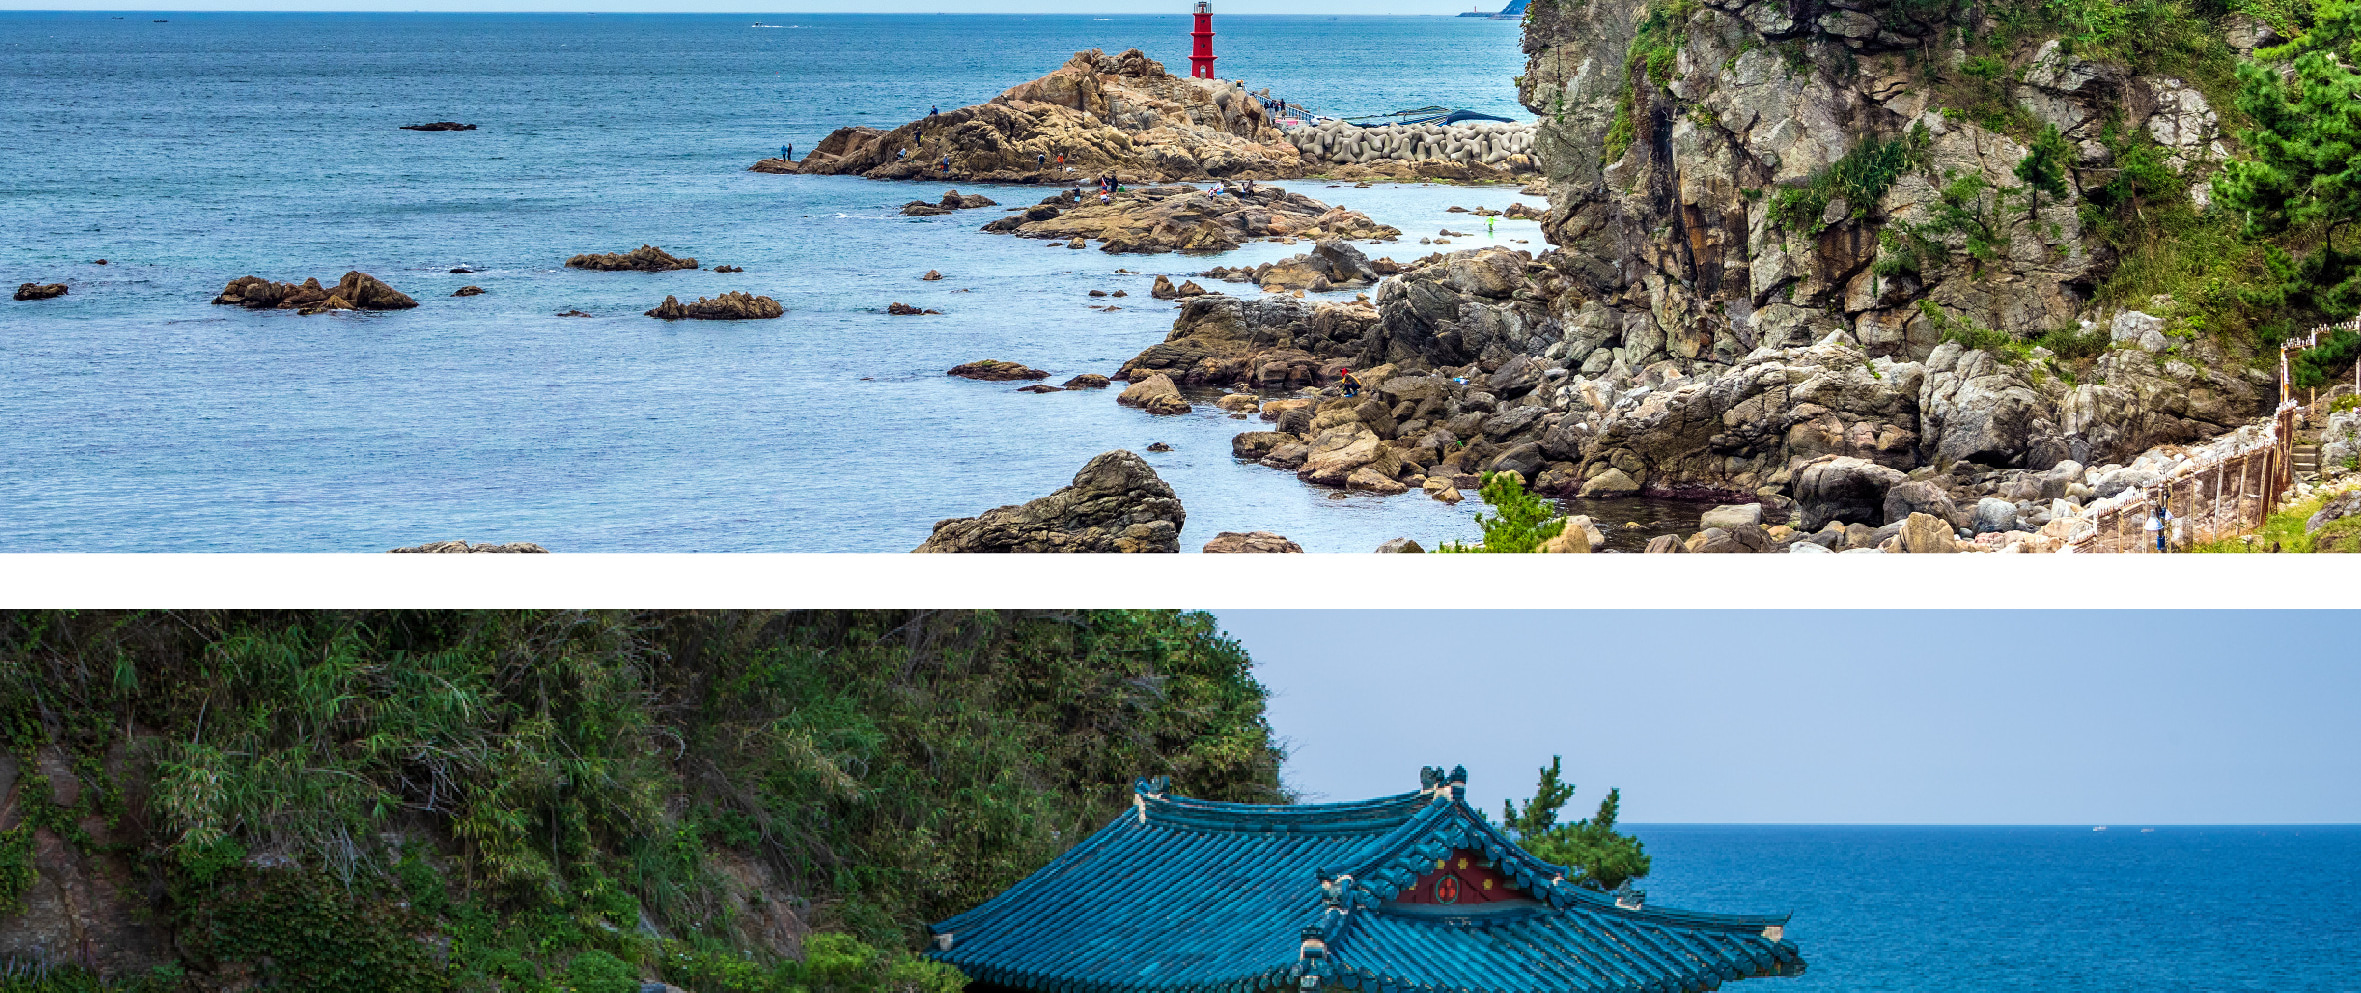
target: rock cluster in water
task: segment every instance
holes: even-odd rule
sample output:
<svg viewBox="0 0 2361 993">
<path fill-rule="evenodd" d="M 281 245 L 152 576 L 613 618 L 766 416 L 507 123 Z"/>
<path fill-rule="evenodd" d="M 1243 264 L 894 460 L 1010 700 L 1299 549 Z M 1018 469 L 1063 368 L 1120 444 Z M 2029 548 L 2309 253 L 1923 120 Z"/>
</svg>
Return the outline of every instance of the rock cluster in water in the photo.
<svg viewBox="0 0 2361 993">
<path fill-rule="evenodd" d="M 424 124 L 400 126 L 404 130 L 431 132 L 468 131 L 477 130 L 477 125 L 448 121 Z"/>
<path fill-rule="evenodd" d="M 61 283 L 40 284 L 28 282 L 20 284 L 13 296 L 15 301 L 31 301 L 51 299 L 68 294 L 68 285 Z"/>
<path fill-rule="evenodd" d="M 685 305 L 669 294 L 660 305 L 645 312 L 645 316 L 666 320 L 692 319 L 714 320 L 774 319 L 783 316 L 784 307 L 770 297 L 751 295 L 742 291 L 732 291 L 710 298 L 701 298 Z"/>
<path fill-rule="evenodd" d="M 1255 240 L 1321 239 L 1388 240 L 1400 237 L 1399 229 L 1378 223 L 1363 214 L 1274 187 L 1214 196 L 1191 185 L 1128 188 L 1102 201 L 1071 190 L 986 224 L 983 231 L 1040 239 L 1098 243 L 1108 253 L 1221 252 Z"/>
<path fill-rule="evenodd" d="M 570 268 L 603 271 L 630 271 L 653 272 L 698 269 L 698 259 L 677 257 L 655 246 L 644 244 L 638 248 L 627 253 L 579 254 L 568 259 L 564 264 Z"/>
<path fill-rule="evenodd" d="M 471 544 L 465 540 L 437 541 L 415 546 L 391 549 L 390 553 L 547 553 L 548 549 L 535 543 L 527 542 Z"/>
<path fill-rule="evenodd" d="M 301 284 L 277 283 L 258 276 L 249 275 L 230 281 L 212 303 L 218 305 L 236 305 L 251 309 L 294 309 L 302 316 L 337 310 L 394 310 L 417 307 L 416 301 L 367 273 L 348 271 L 334 287 L 323 287 L 315 277 Z"/>
<path fill-rule="evenodd" d="M 998 507 L 976 517 L 941 520 L 916 552 L 1176 552 L 1185 513 L 1174 492 L 1139 455 L 1119 449 L 1094 458 L 1077 473 L 1070 485 L 1026 504 Z"/>
<path fill-rule="evenodd" d="M 1304 549 L 1298 544 L 1282 535 L 1267 531 L 1237 532 L 1224 531 L 1218 534 L 1201 548 L 1204 553 L 1303 553 Z"/>
<path fill-rule="evenodd" d="M 1010 88 L 987 103 L 952 110 L 887 131 L 864 127 L 843 128 L 829 135 L 802 163 L 769 158 L 752 167 L 757 172 L 860 175 L 880 179 L 936 179 L 961 182 L 1062 183 L 1112 172 L 1131 182 L 1170 182 L 1218 177 L 1291 178 L 1304 174 L 1300 153 L 1273 125 L 1262 105 L 1235 82 L 1175 76 L 1136 48 L 1112 57 L 1094 48 L 1080 53 L 1047 76 Z"/>
<path fill-rule="evenodd" d="M 913 216 L 929 216 L 949 214 L 961 210 L 997 206 L 998 202 L 983 196 L 974 194 L 962 195 L 956 189 L 948 191 L 939 202 L 916 200 L 906 203 L 901 209 L 901 214 Z"/>
</svg>

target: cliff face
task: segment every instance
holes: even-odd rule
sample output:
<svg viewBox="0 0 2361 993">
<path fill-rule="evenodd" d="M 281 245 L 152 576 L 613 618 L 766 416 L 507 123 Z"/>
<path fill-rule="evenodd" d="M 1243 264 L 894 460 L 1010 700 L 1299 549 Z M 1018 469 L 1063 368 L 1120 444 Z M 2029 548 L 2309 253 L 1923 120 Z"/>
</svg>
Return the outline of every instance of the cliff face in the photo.
<svg viewBox="0 0 2361 993">
<path fill-rule="evenodd" d="M 1553 190 L 1552 240 L 1601 260 L 1583 274 L 1600 297 L 1657 313 L 1682 352 L 1732 357 L 1758 344 L 1789 345 L 1848 329 L 1874 354 L 1925 358 L 1941 336 L 1919 301 L 1995 329 L 2026 336 L 2075 326 L 2112 259 L 2081 230 L 2082 188 L 2112 178 L 2111 150 L 2097 139 L 2108 125 L 2151 133 L 2179 168 L 2209 169 L 2228 155 L 2205 96 L 2178 78 L 2129 75 L 2120 65 L 2068 55 L 2056 40 L 2019 39 L 2006 51 L 1970 57 L 1962 38 L 1979 30 L 1971 15 L 1932 5 L 1830 0 L 1553 0 L 1530 10 L 1521 98 L 1544 119 L 1542 143 Z M 2016 174 L 2034 131 L 2056 125 L 2065 140 L 2063 187 L 2035 199 L 2000 192 L 2027 185 Z M 1993 85 L 1963 94 L 1957 75 Z"/>
</svg>

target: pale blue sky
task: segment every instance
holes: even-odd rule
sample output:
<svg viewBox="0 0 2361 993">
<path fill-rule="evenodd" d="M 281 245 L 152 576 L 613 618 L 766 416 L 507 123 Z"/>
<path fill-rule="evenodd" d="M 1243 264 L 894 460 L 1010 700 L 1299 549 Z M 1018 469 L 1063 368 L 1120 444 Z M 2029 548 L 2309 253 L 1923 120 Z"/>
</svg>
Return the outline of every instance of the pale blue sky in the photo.
<svg viewBox="0 0 2361 993">
<path fill-rule="evenodd" d="M 1355 799 L 1415 789 L 1420 765 L 1468 766 L 1471 797 L 1496 814 L 1503 796 L 1525 797 L 1554 752 L 1580 790 L 1567 812 L 1587 816 L 1608 786 L 1621 786 L 1628 821 L 1989 824 L 2361 823 L 2361 614 L 2234 612 L 1345 612 L 1221 611 L 1221 624 L 1250 651 L 1271 694 L 1270 721 L 1293 750 L 1285 778 L 1310 799 Z"/>
<path fill-rule="evenodd" d="M 85 2 L 74 0 L 0 0 L 0 10 L 215 11 L 422 11 L 633 12 L 680 13 L 713 12 L 787 13 L 808 12 L 875 13 L 966 13 L 1169 14 L 1189 10 L 1194 0 L 799 0 L 785 3 L 772 0 L 687 0 L 659 3 L 648 0 L 231 0 L 166 0 L 147 6 L 125 7 L 120 0 Z M 1220 14 L 1361 15 L 1453 15 L 1473 5 L 1449 0 L 1277 0 L 1248 4 L 1230 0 L 1216 0 L 1215 9 Z M 1486 1 L 1485 8 L 1497 10 L 1502 4 Z"/>
</svg>

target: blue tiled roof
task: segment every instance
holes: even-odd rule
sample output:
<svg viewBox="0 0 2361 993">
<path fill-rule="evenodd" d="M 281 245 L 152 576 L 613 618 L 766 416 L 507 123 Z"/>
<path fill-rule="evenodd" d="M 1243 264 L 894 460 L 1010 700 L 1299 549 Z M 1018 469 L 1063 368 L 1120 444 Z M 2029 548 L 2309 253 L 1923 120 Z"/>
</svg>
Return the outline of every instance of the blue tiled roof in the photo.
<svg viewBox="0 0 2361 993">
<path fill-rule="evenodd" d="M 1167 795 L 1161 782 L 1139 782 L 1134 807 L 1045 867 L 978 908 L 935 925 L 934 955 L 978 981 L 1048 993 L 1251 993 L 1331 987 L 1375 993 L 1689 993 L 1740 978 L 1801 973 L 1804 967 L 1795 945 L 1781 936 L 1787 917 L 1719 915 L 1617 903 L 1617 897 L 1572 885 L 1563 869 L 1532 857 L 1476 813 L 1464 800 L 1464 771 L 1431 776 L 1429 789 L 1361 802 L 1286 806 L 1220 803 Z M 1459 907 L 1397 903 L 1395 898 L 1455 849 L 1477 852 L 1532 899 Z"/>
</svg>

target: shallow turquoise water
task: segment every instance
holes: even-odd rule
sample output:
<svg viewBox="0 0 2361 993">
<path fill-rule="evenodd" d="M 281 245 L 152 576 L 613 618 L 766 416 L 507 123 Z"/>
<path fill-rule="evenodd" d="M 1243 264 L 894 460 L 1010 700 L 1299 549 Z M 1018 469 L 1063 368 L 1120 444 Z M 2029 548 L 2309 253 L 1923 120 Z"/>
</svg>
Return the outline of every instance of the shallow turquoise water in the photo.
<svg viewBox="0 0 2361 993">
<path fill-rule="evenodd" d="M 1109 371 L 1169 330 L 1171 309 L 1146 298 L 1147 275 L 1283 257 L 1304 246 L 1255 245 L 1212 260 L 1077 253 L 975 231 L 998 211 L 904 219 L 894 207 L 941 187 L 745 173 L 752 160 L 851 123 L 896 124 L 926 110 L 980 101 L 1093 45 L 1185 62 L 1185 17 L 174 14 L 0 13 L 0 283 L 66 281 L 73 292 L 54 302 L 0 304 L 0 550 L 365 551 L 435 539 L 532 540 L 566 551 L 904 550 L 923 540 L 934 522 L 1049 492 L 1099 451 L 1166 441 L 1177 451 L 1150 457 L 1191 513 L 1182 544 L 1193 549 L 1220 530 L 1279 530 L 1316 551 L 1363 551 L 1400 534 L 1427 542 L 1473 535 L 1473 503 L 1451 508 L 1418 497 L 1339 499 L 1227 456 L 1236 423 L 1213 411 L 1162 420 L 1117 406 L 1107 393 L 1029 395 L 941 376 L 954 363 L 997 356 L 1067 375 Z M 1513 115 L 1518 25 L 1469 18 L 1219 18 L 1221 70 L 1333 113 L 1375 112 L 1439 102 Z M 348 268 L 372 272 L 423 302 L 411 312 L 302 318 L 206 305 L 231 277 L 333 280 Z M 1507 205 L 1511 189 L 1305 189 L 1421 235 L 1467 222 L 1446 206 Z M 790 310 L 779 322 L 664 324 L 638 315 L 662 300 L 737 289 L 772 295 Z M 559 267 L 574 252 L 625 250 L 646 242 L 747 273 L 584 274 Z M 1086 310 L 1091 288 L 1131 290 L 1117 314 Z M 414 133 L 397 125 L 439 120 L 478 123 L 475 133 Z M 1532 222 L 1501 222 L 1497 237 L 1543 248 Z M 886 318 L 893 300 L 945 310 L 941 318 Z M 981 190 L 1014 205 L 1043 190 Z M 469 282 L 485 296 L 447 298 Z"/>
</svg>

